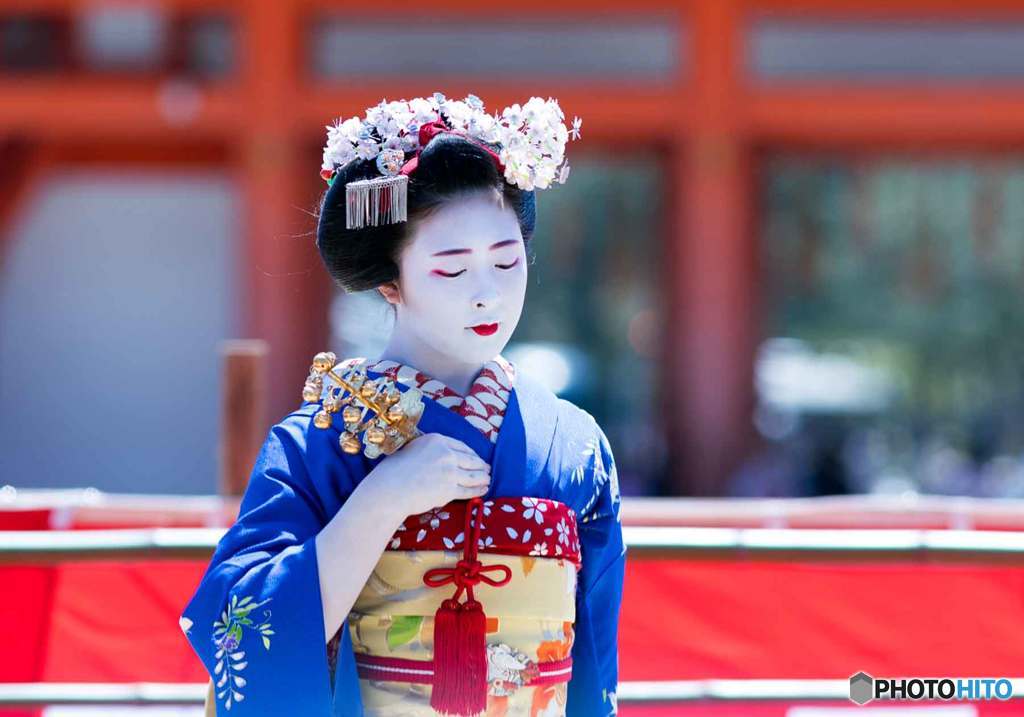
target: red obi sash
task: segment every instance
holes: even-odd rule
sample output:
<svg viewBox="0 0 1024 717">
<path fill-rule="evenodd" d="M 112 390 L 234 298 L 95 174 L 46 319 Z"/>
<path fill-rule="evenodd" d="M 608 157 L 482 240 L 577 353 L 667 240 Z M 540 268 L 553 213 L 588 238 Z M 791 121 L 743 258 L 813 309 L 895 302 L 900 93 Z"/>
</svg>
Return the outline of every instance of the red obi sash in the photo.
<svg viewBox="0 0 1024 717">
<path fill-rule="evenodd" d="M 475 499 L 453 501 L 440 508 L 407 517 L 394 534 L 387 548 L 391 550 L 457 550 L 469 554 L 468 534 L 475 538 L 476 552 L 566 559 L 581 567 L 579 543 L 575 511 L 566 504 L 549 499 L 526 497 L 500 497 L 489 500 Z M 472 506 L 476 507 L 480 515 L 479 525 L 471 525 L 467 511 Z"/>
<path fill-rule="evenodd" d="M 501 555 L 532 556 L 544 559 L 566 559 L 578 570 L 582 567 L 575 511 L 560 501 L 528 497 L 501 497 L 486 501 L 480 498 L 452 501 L 444 506 L 405 519 L 386 548 L 395 551 L 428 550 L 459 550 L 464 554 L 455 566 L 428 569 L 422 579 L 428 587 L 456 586 L 452 597 L 443 601 L 435 614 L 433 660 L 427 661 L 355 655 L 360 676 L 371 679 L 431 683 L 431 706 L 442 715 L 477 715 L 486 709 L 489 672 L 492 679 L 504 656 L 498 653 L 506 646 L 486 645 L 486 620 L 481 603 L 474 598 L 473 586 L 481 582 L 497 587 L 507 584 L 513 575 L 510 568 L 496 559 Z M 572 673 L 571 656 L 554 664 L 530 665 L 527 673 L 515 677 L 516 686 L 568 681 Z M 494 559 L 481 560 L 490 553 Z M 465 592 L 466 601 L 458 601 Z"/>
</svg>

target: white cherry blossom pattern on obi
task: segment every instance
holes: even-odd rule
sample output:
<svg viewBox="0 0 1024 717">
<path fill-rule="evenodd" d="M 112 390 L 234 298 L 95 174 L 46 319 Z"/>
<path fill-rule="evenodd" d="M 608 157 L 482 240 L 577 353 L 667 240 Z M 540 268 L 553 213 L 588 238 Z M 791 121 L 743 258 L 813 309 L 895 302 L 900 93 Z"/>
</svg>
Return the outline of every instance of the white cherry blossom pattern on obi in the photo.
<svg viewBox="0 0 1024 717">
<path fill-rule="evenodd" d="M 575 510 L 560 501 L 533 497 L 500 497 L 481 502 L 480 531 L 477 546 L 479 552 L 566 559 L 575 564 L 578 570 L 581 566 L 580 549 Z M 452 501 L 444 506 L 407 517 L 394 533 L 387 550 L 462 550 L 466 539 L 464 524 L 466 505 L 465 501 Z"/>
</svg>

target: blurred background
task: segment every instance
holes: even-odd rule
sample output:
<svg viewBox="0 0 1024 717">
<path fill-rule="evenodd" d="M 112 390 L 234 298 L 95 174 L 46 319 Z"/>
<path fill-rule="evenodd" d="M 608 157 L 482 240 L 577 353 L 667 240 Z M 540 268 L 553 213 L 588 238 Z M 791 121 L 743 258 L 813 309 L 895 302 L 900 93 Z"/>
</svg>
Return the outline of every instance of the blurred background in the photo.
<svg viewBox="0 0 1024 717">
<path fill-rule="evenodd" d="M 553 389 L 593 413 L 613 441 L 625 494 L 719 496 L 918 492 L 1019 497 L 1024 490 L 1020 289 L 1024 284 L 1024 11 L 1017 3 L 791 1 L 526 4 L 512 10 L 446 1 L 425 13 L 408 7 L 318 2 L 8 2 L 0 5 L 0 248 L 0 434 L 11 484 L 158 493 L 211 493 L 217 490 L 218 341 L 235 337 L 266 339 L 270 350 L 269 421 L 293 409 L 312 354 L 329 347 L 341 355 L 374 355 L 388 335 L 388 315 L 376 295 L 338 295 L 312 244 L 325 125 L 385 99 L 475 92 L 494 110 L 535 95 L 558 97 L 566 114 L 584 118 L 583 140 L 572 144 L 573 181 L 539 194 L 540 217 L 526 310 L 507 354 L 525 367 L 542 366 Z M 52 381 L 46 366 L 59 362 L 73 370 Z"/>
<path fill-rule="evenodd" d="M 374 293 L 343 295 L 332 286 L 314 246 L 315 211 L 325 186 L 318 174 L 326 125 L 387 99 L 476 93 L 492 112 L 535 95 L 557 97 L 568 119 L 582 117 L 582 139 L 568 146 L 572 174 L 567 184 L 538 193 L 538 225 L 525 312 L 505 355 L 595 416 L 611 440 L 631 522 L 654 524 L 667 506 L 643 498 L 701 498 L 672 504 L 671 523 L 792 526 L 793 505 L 787 499 L 858 495 L 862 502 L 841 504 L 846 528 L 899 509 L 895 527 L 967 528 L 1019 529 L 1024 481 L 1024 8 L 1020 0 L 663 0 L 484 3 L 438 0 L 428 6 L 394 2 L 190 0 L 0 0 L 0 398 L 1 502 L 47 515 L 14 527 L 78 527 L 68 512 L 102 494 L 153 495 L 132 505 L 146 518 L 93 519 L 89 526 L 222 524 L 226 511 L 214 497 L 231 493 L 225 433 L 242 412 L 232 403 L 224 340 L 262 339 L 255 436 L 299 405 L 303 378 L 316 351 L 373 357 L 387 339 L 389 314 Z M 713 677 L 742 651 L 692 663 L 691 677 Z M 75 676 L 40 657 L 37 675 Z M 1024 586 L 1018 570 L 1005 578 L 1011 594 Z M 172 643 L 179 674 L 191 656 Z M 814 675 L 780 668 L 761 677 Z M 921 502 L 944 495 L 977 502 Z M 916 587 L 927 595 L 949 584 Z"/>
</svg>

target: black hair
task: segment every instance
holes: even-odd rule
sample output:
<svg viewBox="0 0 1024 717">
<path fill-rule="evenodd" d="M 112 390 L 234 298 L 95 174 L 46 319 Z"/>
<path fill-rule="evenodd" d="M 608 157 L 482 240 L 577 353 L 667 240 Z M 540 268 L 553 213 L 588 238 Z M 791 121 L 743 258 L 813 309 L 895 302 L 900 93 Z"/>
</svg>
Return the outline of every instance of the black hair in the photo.
<svg viewBox="0 0 1024 717">
<path fill-rule="evenodd" d="M 447 203 L 470 194 L 491 192 L 516 214 L 524 242 L 528 247 L 534 231 L 536 216 L 534 192 L 522 190 L 506 181 L 491 156 L 482 146 L 460 135 L 443 133 L 434 137 L 421 152 L 417 167 L 409 177 L 407 203 L 408 221 L 353 229 L 346 228 L 346 209 L 345 186 L 348 182 L 379 176 L 374 160 L 355 160 L 336 170 L 335 179 L 322 198 L 319 209 L 316 243 L 327 270 L 338 285 L 348 292 L 364 291 L 398 279 L 398 257 L 418 222 Z M 487 145 L 498 152 L 498 145 Z M 406 153 L 406 159 L 412 158 L 412 153 Z"/>
</svg>

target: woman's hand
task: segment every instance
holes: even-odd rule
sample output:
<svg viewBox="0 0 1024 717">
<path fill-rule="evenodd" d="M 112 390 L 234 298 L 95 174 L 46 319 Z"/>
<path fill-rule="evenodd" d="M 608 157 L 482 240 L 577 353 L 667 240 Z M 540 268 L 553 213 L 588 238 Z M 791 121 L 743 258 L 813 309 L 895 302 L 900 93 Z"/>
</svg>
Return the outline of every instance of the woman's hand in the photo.
<svg viewBox="0 0 1024 717">
<path fill-rule="evenodd" d="M 317 565 L 324 616 L 325 641 L 329 641 L 343 623 L 397 528 L 408 516 L 424 512 L 457 499 L 484 495 L 490 484 L 490 466 L 463 442 L 438 433 L 429 433 L 419 436 L 379 462 L 359 483 L 340 509 L 316 537 Z"/>
<path fill-rule="evenodd" d="M 383 460 L 371 471 L 366 480 L 374 482 L 383 494 L 383 499 L 390 501 L 401 513 L 401 517 L 422 513 L 457 499 L 466 499 L 484 495 L 490 486 L 490 465 L 463 442 L 440 433 L 428 433 L 417 437 Z"/>
</svg>

